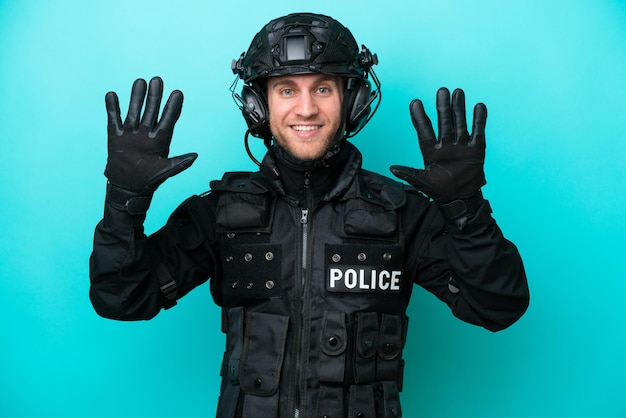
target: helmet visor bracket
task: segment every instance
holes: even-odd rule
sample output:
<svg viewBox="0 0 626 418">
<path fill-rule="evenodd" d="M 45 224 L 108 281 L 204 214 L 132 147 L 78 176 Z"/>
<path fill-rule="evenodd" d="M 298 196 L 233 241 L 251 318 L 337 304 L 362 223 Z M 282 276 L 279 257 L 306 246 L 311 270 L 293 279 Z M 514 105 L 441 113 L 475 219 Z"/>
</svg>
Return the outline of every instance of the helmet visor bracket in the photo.
<svg viewBox="0 0 626 418">
<path fill-rule="evenodd" d="M 309 60 L 311 56 L 310 51 L 306 46 L 308 42 L 307 36 L 303 35 L 297 35 L 293 36 L 288 36 L 283 38 L 284 43 L 284 47 L 282 51 L 281 57 L 281 61 L 283 64 L 294 61 L 302 61 Z"/>
</svg>

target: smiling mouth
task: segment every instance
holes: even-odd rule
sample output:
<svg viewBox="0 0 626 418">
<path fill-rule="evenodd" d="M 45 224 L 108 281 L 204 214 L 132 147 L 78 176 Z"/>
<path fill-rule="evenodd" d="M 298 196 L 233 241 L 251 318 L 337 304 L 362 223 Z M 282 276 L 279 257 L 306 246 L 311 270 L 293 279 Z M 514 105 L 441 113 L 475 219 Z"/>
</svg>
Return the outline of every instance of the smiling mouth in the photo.
<svg viewBox="0 0 626 418">
<path fill-rule="evenodd" d="M 320 125 L 295 125 L 291 127 L 293 128 L 292 129 L 299 132 L 307 132 L 316 130 L 320 128 L 322 126 Z"/>
</svg>

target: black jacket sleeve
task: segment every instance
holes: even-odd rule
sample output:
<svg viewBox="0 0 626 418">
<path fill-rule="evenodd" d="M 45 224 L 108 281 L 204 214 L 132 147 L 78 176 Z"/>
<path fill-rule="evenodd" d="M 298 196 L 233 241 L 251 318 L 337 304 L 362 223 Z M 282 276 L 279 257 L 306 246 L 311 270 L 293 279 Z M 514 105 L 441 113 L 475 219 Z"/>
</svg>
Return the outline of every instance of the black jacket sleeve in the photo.
<svg viewBox="0 0 626 418">
<path fill-rule="evenodd" d="M 475 213 L 461 229 L 456 222 L 445 219 L 436 204 L 431 203 L 426 217 L 418 228 L 421 241 L 417 250 L 416 269 L 416 283 L 434 294 L 449 305 L 454 315 L 466 322 L 481 326 L 492 331 L 497 331 L 507 328 L 518 320 L 525 312 L 529 304 L 529 292 L 526 275 L 521 257 L 515 245 L 504 237 L 502 232 L 491 215 L 491 207 L 484 199 Z"/>
<path fill-rule="evenodd" d="M 118 210 L 106 202 L 104 216 L 95 229 L 93 249 L 90 259 L 90 299 L 96 312 L 103 317 L 121 320 L 140 320 L 153 318 L 162 308 L 172 307 L 179 298 L 212 276 L 216 264 L 214 260 L 215 254 L 211 231 L 206 228 L 213 223 L 206 220 L 213 214 L 205 198 L 196 196 L 187 200 L 173 213 L 164 227 L 150 236 L 145 236 L 142 224 L 146 215 L 130 215 L 126 212 Z"/>
</svg>

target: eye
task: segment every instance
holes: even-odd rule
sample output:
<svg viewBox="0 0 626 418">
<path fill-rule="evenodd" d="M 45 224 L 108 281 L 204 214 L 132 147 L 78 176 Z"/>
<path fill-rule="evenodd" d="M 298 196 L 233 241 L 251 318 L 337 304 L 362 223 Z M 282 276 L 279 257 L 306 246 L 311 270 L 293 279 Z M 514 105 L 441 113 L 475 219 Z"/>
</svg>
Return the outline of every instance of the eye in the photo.
<svg viewBox="0 0 626 418">
<path fill-rule="evenodd" d="M 286 96 L 290 96 L 294 94 L 294 90 L 290 88 L 285 88 L 280 91 L 280 93 L 281 95 Z"/>
<path fill-rule="evenodd" d="M 329 94 L 331 90 L 330 89 L 329 87 L 319 87 L 318 89 L 318 93 L 323 94 Z"/>
</svg>

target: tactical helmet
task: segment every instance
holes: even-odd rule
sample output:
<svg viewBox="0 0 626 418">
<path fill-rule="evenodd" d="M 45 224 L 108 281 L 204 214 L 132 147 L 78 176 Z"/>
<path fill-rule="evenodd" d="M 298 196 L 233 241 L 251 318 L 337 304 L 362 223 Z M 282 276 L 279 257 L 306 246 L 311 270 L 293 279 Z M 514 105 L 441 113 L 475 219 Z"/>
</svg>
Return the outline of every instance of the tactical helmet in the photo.
<svg viewBox="0 0 626 418">
<path fill-rule="evenodd" d="M 248 51 L 233 63 L 233 70 L 245 83 L 250 83 L 259 78 L 291 74 L 312 73 L 322 73 L 348 77 L 365 78 L 373 57 L 369 56 L 363 60 L 356 42 L 350 31 L 339 22 L 328 16 L 309 13 L 300 13 L 285 16 L 271 21 L 258 32 L 251 43 Z"/>
</svg>

